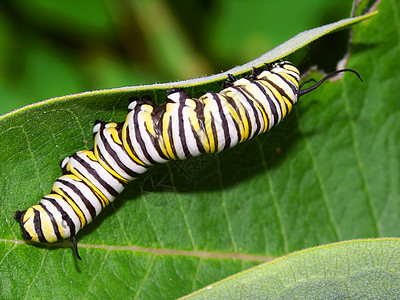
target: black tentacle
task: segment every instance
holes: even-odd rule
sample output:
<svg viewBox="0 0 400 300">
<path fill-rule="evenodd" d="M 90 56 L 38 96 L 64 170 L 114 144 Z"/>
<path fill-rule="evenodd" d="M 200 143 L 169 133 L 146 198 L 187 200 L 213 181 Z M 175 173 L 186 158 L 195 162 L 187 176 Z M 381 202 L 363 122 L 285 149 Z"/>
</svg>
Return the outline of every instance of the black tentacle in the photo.
<svg viewBox="0 0 400 300">
<path fill-rule="evenodd" d="M 359 79 L 360 79 L 362 83 L 363 81 L 361 77 L 358 72 L 352 69 L 341 69 L 328 74 L 317 83 L 315 85 L 308 88 L 302 90 L 298 90 L 297 93 L 298 97 L 300 97 L 317 88 L 325 81 L 330 78 L 339 73 L 344 72 L 351 72 L 357 75 Z M 303 85 L 303 84 L 299 86 L 302 87 Z"/>
<path fill-rule="evenodd" d="M 80 261 L 81 259 L 81 258 L 78 252 L 78 248 L 76 239 L 75 235 L 72 235 L 71 238 L 71 240 L 73 244 L 74 249 L 76 256 Z"/>
</svg>

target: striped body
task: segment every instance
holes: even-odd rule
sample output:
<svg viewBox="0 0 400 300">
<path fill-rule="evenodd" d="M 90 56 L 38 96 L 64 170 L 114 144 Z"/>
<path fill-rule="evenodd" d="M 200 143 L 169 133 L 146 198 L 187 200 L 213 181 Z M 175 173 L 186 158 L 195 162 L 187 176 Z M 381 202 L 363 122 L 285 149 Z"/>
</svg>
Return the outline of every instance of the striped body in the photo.
<svg viewBox="0 0 400 300">
<path fill-rule="evenodd" d="M 103 208 L 115 199 L 122 191 L 127 183 L 133 180 L 146 171 L 148 167 L 174 159 L 184 159 L 207 152 L 218 152 L 232 147 L 270 129 L 278 123 L 288 114 L 298 99 L 299 81 L 300 77 L 299 72 L 293 65 L 287 62 L 279 62 L 269 65 L 268 69 L 255 75 L 230 82 L 229 86 L 219 93 L 209 92 L 198 99 L 190 98 L 185 92 L 176 90 L 169 91 L 166 103 L 159 105 L 152 105 L 138 99 L 129 105 L 129 111 L 124 124 L 97 122 L 94 128 L 94 150 L 80 151 L 64 159 L 61 164 L 64 175 L 57 179 L 53 186 L 51 194 L 44 196 L 38 204 L 25 211 L 17 211 L 15 217 L 21 225 L 24 238 L 37 242 L 53 242 L 75 236 L 77 232 L 99 214 Z"/>
</svg>

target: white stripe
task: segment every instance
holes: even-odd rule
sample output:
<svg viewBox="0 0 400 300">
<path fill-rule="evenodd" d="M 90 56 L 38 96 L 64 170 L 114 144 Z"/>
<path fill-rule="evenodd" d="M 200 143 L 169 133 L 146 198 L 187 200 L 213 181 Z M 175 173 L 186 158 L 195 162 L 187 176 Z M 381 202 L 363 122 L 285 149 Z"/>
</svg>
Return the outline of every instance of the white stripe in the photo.
<svg viewBox="0 0 400 300">
<path fill-rule="evenodd" d="M 181 103 L 183 104 L 179 104 L 171 105 L 170 114 L 172 138 L 171 144 L 173 144 L 175 149 L 176 155 L 178 158 L 183 159 L 185 158 L 185 154 L 183 150 L 182 142 L 179 133 L 179 131 L 182 125 L 179 118 L 179 106 L 185 104 Z"/>
<path fill-rule="evenodd" d="M 112 187 L 120 194 L 124 188 L 124 186 L 108 172 L 102 167 L 100 163 L 92 161 L 88 158 L 86 154 L 82 153 L 82 151 L 75 153 L 91 166 L 97 173 L 100 178 L 107 183 Z M 93 176 L 89 173 L 85 167 L 84 167 L 74 159 L 71 156 L 70 162 L 71 166 L 86 178 L 105 195 L 108 200 L 113 201 L 115 197 L 109 193 L 103 185 Z"/>
<path fill-rule="evenodd" d="M 115 171 L 122 177 L 130 181 L 136 178 L 129 175 L 120 167 L 111 154 L 107 151 L 105 147 L 106 142 L 114 151 L 124 166 L 135 172 L 140 174 L 145 172 L 147 169 L 139 165 L 135 162 L 130 157 L 126 152 L 122 145 L 116 143 L 113 139 L 111 133 L 107 128 L 103 128 L 103 132 L 105 139 L 105 144 L 98 133 L 96 139 L 98 150 L 103 157 L 105 161 L 109 164 L 111 168 Z"/>
<path fill-rule="evenodd" d="M 182 117 L 184 121 L 183 125 L 184 127 L 184 131 L 186 139 L 186 143 L 191 156 L 198 156 L 200 153 L 195 137 L 195 136 L 192 130 L 192 121 L 191 116 L 196 116 L 195 110 L 196 104 L 195 100 L 188 98 L 185 102 L 185 106 L 182 111 Z M 197 116 L 194 122 L 198 122 Z"/>
<path fill-rule="evenodd" d="M 223 126 L 221 114 L 217 101 L 221 102 L 220 97 L 221 99 L 220 95 L 216 95 L 219 99 L 215 99 L 213 94 L 211 93 L 206 93 L 205 95 L 201 97 L 202 100 L 205 104 L 204 110 L 204 114 L 209 111 L 212 115 L 216 131 L 217 136 L 216 139 L 218 142 L 218 146 L 216 149 L 217 152 L 222 151 L 225 146 L 226 139 Z M 209 115 L 208 112 L 207 115 Z"/>
<path fill-rule="evenodd" d="M 130 139 L 130 141 L 135 153 L 140 161 L 141 161 L 146 165 L 150 165 L 150 163 L 146 158 L 136 138 L 136 125 L 134 122 L 134 115 L 139 108 L 140 111 L 140 107 L 135 107 L 135 109 L 131 111 L 128 115 L 129 119 L 127 118 L 128 123 L 127 126 L 129 129 L 129 136 L 126 137 Z M 139 117 L 138 115 L 138 119 L 139 121 Z"/>
<path fill-rule="evenodd" d="M 58 226 L 61 236 L 65 239 L 71 236 L 71 229 L 68 225 L 66 221 L 62 219 L 62 214 L 49 200 L 45 199 L 41 199 L 40 203 L 44 205 L 48 211 L 52 214 Z M 54 199 L 57 203 L 62 209 L 71 219 L 74 224 L 75 228 L 75 235 L 79 230 L 81 225 L 79 219 L 76 215 L 72 208 L 58 195 L 54 194 L 44 196 L 48 198 Z"/>
<path fill-rule="evenodd" d="M 152 159 L 158 163 L 163 163 L 169 161 L 166 159 L 164 159 L 160 156 L 152 142 L 151 137 L 151 135 L 147 130 L 145 118 L 142 117 L 143 114 L 148 114 L 148 112 L 146 111 L 142 111 L 138 113 L 139 127 L 139 132 L 148 153 Z M 154 128 L 154 123 L 150 121 L 150 126 Z"/>
<path fill-rule="evenodd" d="M 79 196 L 73 190 L 57 180 L 53 185 L 53 189 L 59 188 L 60 189 L 70 197 L 72 201 L 76 204 L 83 213 L 88 224 L 89 223 L 93 220 L 90 214 L 90 213 L 85 204 Z M 77 182 L 76 182 L 68 177 L 64 176 L 63 176 L 58 179 L 61 179 L 73 184 L 77 187 Z"/>
</svg>

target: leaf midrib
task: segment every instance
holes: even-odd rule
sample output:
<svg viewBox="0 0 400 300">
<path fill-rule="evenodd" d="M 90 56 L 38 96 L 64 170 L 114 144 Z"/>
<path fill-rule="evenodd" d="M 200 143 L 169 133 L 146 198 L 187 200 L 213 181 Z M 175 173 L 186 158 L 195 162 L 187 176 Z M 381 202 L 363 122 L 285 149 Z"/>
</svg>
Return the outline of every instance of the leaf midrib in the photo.
<svg viewBox="0 0 400 300">
<path fill-rule="evenodd" d="M 203 259 L 233 259 L 245 262 L 267 262 L 279 258 L 271 256 L 240 253 L 228 252 L 218 252 L 199 250 L 187 250 L 167 249 L 136 246 L 130 245 L 124 246 L 120 246 L 100 244 L 93 244 L 79 243 L 77 247 L 88 249 L 100 249 L 108 251 L 124 251 L 137 252 L 150 253 L 154 255 L 184 256 L 197 257 Z M 48 248 L 58 247 L 59 248 L 69 248 L 73 247 L 72 243 L 68 241 L 64 241 L 56 243 L 50 245 L 49 243 Z M 17 245 L 23 245 L 30 244 L 35 245 L 31 243 L 18 240 L 0 239 L 0 242 L 11 243 Z"/>
</svg>

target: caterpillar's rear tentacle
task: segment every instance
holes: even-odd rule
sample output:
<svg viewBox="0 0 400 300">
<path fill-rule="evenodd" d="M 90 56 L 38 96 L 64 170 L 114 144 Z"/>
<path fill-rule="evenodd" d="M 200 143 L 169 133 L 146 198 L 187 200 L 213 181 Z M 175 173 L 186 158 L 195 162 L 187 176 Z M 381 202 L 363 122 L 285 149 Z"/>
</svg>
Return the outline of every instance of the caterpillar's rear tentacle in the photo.
<svg viewBox="0 0 400 300">
<path fill-rule="evenodd" d="M 76 237 L 77 236 L 73 235 L 71 236 L 71 240 L 73 244 L 75 254 L 78 259 L 81 260 L 81 258 L 78 252 L 78 248 L 77 244 Z"/>
</svg>

